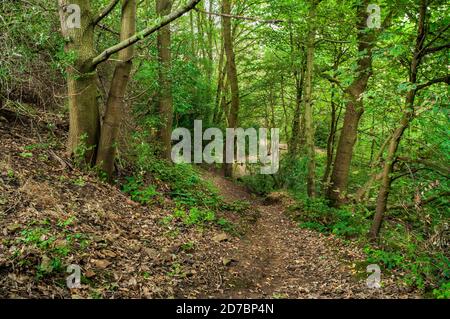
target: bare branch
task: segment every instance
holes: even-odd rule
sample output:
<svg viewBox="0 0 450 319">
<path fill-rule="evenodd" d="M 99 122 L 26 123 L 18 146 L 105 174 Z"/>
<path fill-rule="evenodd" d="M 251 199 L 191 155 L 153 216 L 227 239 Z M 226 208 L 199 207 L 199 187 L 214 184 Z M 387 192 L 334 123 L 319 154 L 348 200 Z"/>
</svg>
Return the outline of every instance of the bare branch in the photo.
<svg viewBox="0 0 450 319">
<path fill-rule="evenodd" d="M 93 24 L 96 25 L 112 11 L 117 4 L 118 4 L 119 0 L 112 0 L 109 5 L 102 10 L 93 21 Z"/>
</svg>

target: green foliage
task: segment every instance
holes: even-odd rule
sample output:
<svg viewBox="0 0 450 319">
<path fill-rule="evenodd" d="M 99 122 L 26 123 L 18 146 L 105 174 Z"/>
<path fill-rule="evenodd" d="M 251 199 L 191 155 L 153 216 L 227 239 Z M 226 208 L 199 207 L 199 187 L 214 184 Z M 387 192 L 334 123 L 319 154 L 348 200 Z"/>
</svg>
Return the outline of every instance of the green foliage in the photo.
<svg viewBox="0 0 450 319">
<path fill-rule="evenodd" d="M 433 295 L 438 299 L 450 299 L 450 282 L 449 282 L 442 284 L 438 289 L 434 289 L 433 291 Z"/>
<path fill-rule="evenodd" d="M 79 176 L 79 177 L 73 180 L 72 181 L 73 184 L 80 187 L 86 186 L 84 185 L 86 184 L 82 176 Z"/>
<path fill-rule="evenodd" d="M 88 136 L 86 132 L 80 136 L 80 139 L 74 151 L 74 162 L 76 166 L 80 168 L 87 169 L 88 167 L 87 163 L 86 162 L 86 156 L 88 152 L 92 151 L 95 147 L 95 146 L 87 144 L 87 140 Z"/>
<path fill-rule="evenodd" d="M 259 174 L 255 174 L 257 175 L 253 175 L 243 176 L 241 179 L 243 183 L 248 189 L 254 193 L 261 195 L 266 195 L 273 191 L 275 188 L 275 182 L 272 176 L 271 175 Z"/>
<path fill-rule="evenodd" d="M 22 158 L 29 158 L 33 157 L 33 153 L 27 152 L 23 152 L 19 154 Z"/>
<path fill-rule="evenodd" d="M 176 262 L 171 265 L 171 269 L 167 274 L 168 276 L 173 277 L 183 277 L 185 276 L 182 265 L 180 263 Z"/>
<path fill-rule="evenodd" d="M 195 243 L 191 241 L 189 242 L 183 243 L 180 247 L 183 251 L 188 252 L 189 252 L 193 251 L 195 247 Z"/>
<path fill-rule="evenodd" d="M 60 220 L 54 223 L 47 219 L 40 221 L 35 221 L 23 228 L 9 245 L 13 245 L 17 247 L 11 257 L 20 266 L 31 266 L 34 264 L 36 268 L 36 278 L 40 279 L 55 273 L 61 273 L 67 257 L 71 254 L 85 250 L 89 244 L 88 238 L 83 234 L 73 232 L 72 227 L 76 217 L 70 217 L 65 220 Z M 33 255 L 29 255 L 28 251 L 37 251 L 36 259 Z M 22 226 L 18 225 L 19 229 Z"/>
<path fill-rule="evenodd" d="M 236 233 L 235 226 L 233 223 L 226 219 L 222 217 L 217 220 L 217 224 L 225 231 L 232 234 Z"/>
<path fill-rule="evenodd" d="M 193 166 L 186 164 L 173 164 L 156 156 L 156 151 L 151 145 L 142 141 L 142 136 L 135 137 L 135 148 L 134 152 L 137 169 L 143 174 L 147 173 L 158 182 L 166 184 L 170 188 L 169 195 L 178 204 L 190 207 L 200 207 L 214 210 L 218 208 L 221 202 L 218 192 L 211 183 L 202 179 L 199 174 Z"/>
<path fill-rule="evenodd" d="M 435 287 L 433 294 L 441 296 L 448 294 L 448 282 L 450 282 L 450 261 L 448 257 L 441 253 L 430 253 L 414 245 L 410 244 L 406 250 L 402 250 L 387 248 L 385 250 L 377 249 L 368 246 L 364 249 L 367 256 L 367 262 L 370 263 L 382 265 L 387 269 L 392 270 L 400 270 L 405 273 L 404 278 L 405 282 L 410 285 L 418 288 L 424 291 L 431 287 Z"/>
<path fill-rule="evenodd" d="M 138 177 L 127 177 L 126 182 L 122 186 L 122 191 L 130 195 L 133 200 L 142 204 L 149 204 L 154 201 L 156 197 L 160 195 L 156 190 L 156 186 L 152 185 L 145 186 L 142 180 L 142 178 Z"/>
<path fill-rule="evenodd" d="M 313 229 L 325 233 L 330 233 L 347 238 L 353 238 L 366 233 L 367 229 L 367 224 L 364 216 L 360 213 L 351 212 L 345 207 L 340 209 L 330 208 L 324 200 L 320 198 L 314 199 L 307 198 L 302 201 L 298 205 L 291 207 L 295 220 L 299 222 L 300 227 Z"/>
<path fill-rule="evenodd" d="M 214 211 L 204 210 L 200 209 L 196 207 L 192 207 L 187 211 L 181 210 L 183 209 L 178 209 L 174 212 L 173 216 L 176 218 L 181 220 L 186 226 L 190 226 L 195 225 L 200 226 L 205 224 L 211 222 L 215 221 L 216 217 Z"/>
</svg>

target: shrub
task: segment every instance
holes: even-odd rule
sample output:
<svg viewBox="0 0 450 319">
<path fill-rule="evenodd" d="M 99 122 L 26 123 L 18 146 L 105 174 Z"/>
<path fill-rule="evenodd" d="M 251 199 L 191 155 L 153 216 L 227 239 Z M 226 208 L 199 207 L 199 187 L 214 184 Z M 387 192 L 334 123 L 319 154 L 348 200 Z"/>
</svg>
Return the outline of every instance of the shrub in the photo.
<svg viewBox="0 0 450 319">
<path fill-rule="evenodd" d="M 244 185 L 252 192 L 261 195 L 266 195 L 273 191 L 275 188 L 275 182 L 272 176 L 271 175 L 258 174 L 254 175 L 243 176 L 241 179 Z"/>
<path fill-rule="evenodd" d="M 299 222 L 299 226 L 303 228 L 307 228 L 326 233 L 330 233 L 347 238 L 354 237 L 363 234 L 367 231 L 367 225 L 365 222 L 365 217 L 360 213 L 351 212 L 345 207 L 340 209 L 330 208 L 327 204 L 325 200 L 319 198 L 315 199 L 306 198 L 290 210 L 294 211 L 295 219 Z"/>
<path fill-rule="evenodd" d="M 160 194 L 156 191 L 156 187 L 153 185 L 145 186 L 141 178 L 139 177 L 126 177 L 126 183 L 122 185 L 122 191 L 130 195 L 133 200 L 142 204 L 148 204 L 152 202 L 156 196 Z"/>
<path fill-rule="evenodd" d="M 174 164 L 156 156 L 156 151 L 150 144 L 142 141 L 143 137 L 139 136 L 135 137 L 134 151 L 135 161 L 137 170 L 141 172 L 140 176 L 147 173 L 151 175 L 153 179 L 163 183 L 169 187 L 169 195 L 176 203 L 190 207 L 199 207 L 211 209 L 215 209 L 219 207 L 221 201 L 218 192 L 211 183 L 203 180 L 195 168 L 189 164 Z"/>
</svg>

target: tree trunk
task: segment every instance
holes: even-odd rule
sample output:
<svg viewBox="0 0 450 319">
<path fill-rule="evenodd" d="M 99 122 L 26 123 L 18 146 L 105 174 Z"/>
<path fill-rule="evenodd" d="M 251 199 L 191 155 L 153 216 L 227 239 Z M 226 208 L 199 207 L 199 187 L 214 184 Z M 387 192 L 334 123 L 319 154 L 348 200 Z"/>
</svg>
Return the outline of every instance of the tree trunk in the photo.
<svg viewBox="0 0 450 319">
<path fill-rule="evenodd" d="M 281 74 L 280 83 L 280 95 L 281 103 L 283 111 L 284 119 L 284 129 L 285 141 L 288 141 L 289 139 L 288 124 L 289 121 L 287 120 L 289 119 L 287 109 L 285 95 L 285 91 L 284 78 L 283 74 Z"/>
<path fill-rule="evenodd" d="M 315 41 L 315 23 L 316 9 L 319 1 L 314 0 L 311 6 L 309 16 L 310 29 L 308 33 L 307 46 L 307 53 L 305 91 L 305 122 L 305 139 L 307 159 L 308 160 L 307 167 L 307 192 L 309 197 L 315 197 L 316 192 L 315 187 L 315 151 L 314 134 L 313 111 L 312 106 L 313 76 Z"/>
<path fill-rule="evenodd" d="M 222 16 L 222 21 L 224 45 L 225 52 L 227 59 L 227 76 L 230 87 L 231 95 L 231 106 L 228 115 L 228 128 L 237 128 L 238 123 L 239 101 L 239 90 L 237 73 L 231 28 L 231 20 L 229 16 Z M 230 0 L 223 0 L 222 5 L 222 13 L 225 15 L 231 15 L 231 5 Z M 233 165 L 232 163 L 225 163 L 225 177 L 232 177 Z"/>
<path fill-rule="evenodd" d="M 295 70 L 294 74 L 296 86 L 296 105 L 293 117 L 292 126 L 292 131 L 291 138 L 288 149 L 289 155 L 291 157 L 297 156 L 300 147 L 302 143 L 301 141 L 304 134 L 301 130 L 302 125 L 301 122 L 302 114 L 302 110 L 301 106 L 303 103 L 303 93 L 305 78 L 306 67 L 306 63 L 304 61 L 299 72 Z"/>
<path fill-rule="evenodd" d="M 357 28 L 358 32 L 357 36 L 358 44 L 358 67 L 356 73 L 357 75 L 350 86 L 346 90 L 346 96 L 348 100 L 345 113 L 343 126 L 339 140 L 334 163 L 329 187 L 327 191 L 327 198 L 332 206 L 338 206 L 344 203 L 347 188 L 349 172 L 353 153 L 353 149 L 357 139 L 357 132 L 360 119 L 364 111 L 362 96 L 366 89 L 368 81 L 372 74 L 372 49 L 374 45 L 374 32 L 367 29 L 366 25 L 368 0 L 365 0 L 357 6 L 358 14 Z"/>
<path fill-rule="evenodd" d="M 384 215 L 386 211 L 389 194 L 391 189 L 392 175 L 394 163 L 396 159 L 396 153 L 404 132 L 407 128 L 414 117 L 414 103 L 417 91 L 414 87 L 407 94 L 405 104 L 406 108 L 403 116 L 390 141 L 387 157 L 384 164 L 379 192 L 377 197 L 376 208 L 372 226 L 369 233 L 369 237 L 373 242 L 377 239 L 380 230 Z M 413 56 L 411 60 L 410 69 L 409 81 L 412 87 L 417 83 L 417 78 L 418 70 L 422 60 L 422 51 L 427 33 L 426 25 L 427 5 L 428 0 L 421 0 L 419 11 L 418 28 L 418 32 Z"/>
<path fill-rule="evenodd" d="M 326 165 L 323 176 L 322 181 L 325 191 L 329 181 L 330 175 L 332 167 L 334 154 L 335 144 L 335 139 L 337 128 L 338 115 L 337 114 L 337 108 L 335 100 L 335 91 L 334 93 L 335 84 L 331 84 L 331 112 L 330 127 L 330 131 L 327 140 L 327 154 Z"/>
<path fill-rule="evenodd" d="M 157 39 L 158 45 L 159 71 L 159 82 L 160 90 L 158 98 L 158 102 L 161 125 L 159 133 L 163 148 L 163 154 L 165 158 L 170 159 L 171 157 L 171 137 L 173 121 L 173 105 L 172 86 L 170 77 L 171 67 L 171 36 L 170 25 L 167 25 L 159 30 Z M 158 16 L 163 16 L 169 14 L 172 8 L 172 0 L 157 0 L 156 7 Z"/>
<path fill-rule="evenodd" d="M 412 118 L 412 112 L 404 116 L 401 121 L 401 125 L 396 129 L 393 137 L 388 148 L 388 152 L 383 169 L 382 175 L 382 179 L 380 189 L 377 197 L 377 201 L 376 210 L 373 221 L 369 236 L 374 241 L 378 236 L 379 231 L 381 226 L 382 220 L 387 207 L 387 203 L 392 179 L 392 174 L 393 168 L 395 161 L 395 156 L 402 136 L 405 130 L 408 126 L 411 118 Z"/>
<path fill-rule="evenodd" d="M 111 178 L 114 168 L 114 164 L 118 141 L 118 135 L 124 107 L 124 98 L 131 70 L 134 51 L 134 46 L 129 46 L 119 52 L 118 57 L 119 61 L 116 65 L 107 100 L 101 133 L 99 146 L 97 156 L 97 167 Z M 120 40 L 122 41 L 132 36 L 136 31 L 136 0 L 122 0 L 122 10 L 121 23 Z"/>
<path fill-rule="evenodd" d="M 225 92 L 224 83 L 225 82 L 227 66 L 225 65 L 224 67 L 225 54 L 223 46 L 223 42 L 221 48 L 219 55 L 218 72 L 218 77 L 216 93 L 215 104 L 214 114 L 213 121 L 214 124 L 220 123 L 221 115 L 223 112 L 223 108 L 221 108 L 222 95 Z"/>
<path fill-rule="evenodd" d="M 70 155 L 74 155 L 77 151 L 84 150 L 77 155 L 84 156 L 84 161 L 88 164 L 95 164 L 95 154 L 100 131 L 100 121 L 97 100 L 96 70 L 92 66 L 91 61 L 95 55 L 94 46 L 94 27 L 92 23 L 92 16 L 93 17 L 89 0 L 58 0 L 61 23 L 61 28 L 62 34 L 66 41 L 65 51 L 73 53 L 76 59 L 72 65 L 67 68 L 67 77 L 69 112 L 69 135 L 67 148 Z M 66 22 L 67 15 L 66 9 L 69 4 L 74 4 L 80 6 L 80 28 L 68 28 Z"/>
</svg>

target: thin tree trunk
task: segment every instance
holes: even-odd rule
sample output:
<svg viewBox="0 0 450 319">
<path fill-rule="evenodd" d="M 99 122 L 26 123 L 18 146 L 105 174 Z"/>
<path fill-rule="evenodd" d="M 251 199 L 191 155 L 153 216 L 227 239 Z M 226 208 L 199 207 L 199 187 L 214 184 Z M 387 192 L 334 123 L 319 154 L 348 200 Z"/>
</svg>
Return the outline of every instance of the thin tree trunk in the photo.
<svg viewBox="0 0 450 319">
<path fill-rule="evenodd" d="M 231 105 L 230 110 L 228 116 L 228 128 L 237 128 L 238 123 L 239 101 L 239 90 L 237 72 L 235 60 L 235 55 L 233 45 L 233 41 L 231 29 L 231 21 L 230 16 L 222 16 L 222 21 L 224 45 L 225 52 L 227 59 L 227 77 L 229 82 L 231 94 Z M 230 0 L 223 0 L 222 5 L 222 13 L 225 15 L 231 14 L 231 5 Z M 233 169 L 233 163 L 225 163 L 225 177 L 232 177 Z"/>
<path fill-rule="evenodd" d="M 224 49 L 222 44 L 219 56 L 218 73 L 217 89 L 216 91 L 215 106 L 214 117 L 213 119 L 214 123 L 220 123 L 220 114 L 224 111 L 221 107 L 221 103 L 223 92 L 225 91 L 224 87 L 224 83 L 226 76 L 227 65 L 224 66 L 225 54 Z"/>
<path fill-rule="evenodd" d="M 101 133 L 99 146 L 97 156 L 97 165 L 102 172 L 106 173 L 108 177 L 112 176 L 114 169 L 114 165 L 118 142 L 118 136 L 125 103 L 124 98 L 132 66 L 132 60 L 134 52 L 134 46 L 129 46 L 119 52 L 118 57 L 119 60 L 116 65 L 107 100 Z M 132 36 L 136 31 L 136 0 L 122 0 L 122 7 L 121 24 L 120 39 L 122 41 Z"/>
<path fill-rule="evenodd" d="M 171 137 L 173 121 L 173 103 L 172 88 L 170 76 L 171 62 L 171 52 L 170 48 L 171 44 L 171 37 L 170 24 L 159 30 L 157 38 L 158 46 L 159 70 L 159 83 L 160 89 L 158 97 L 158 104 L 161 124 L 159 134 L 162 144 L 164 157 L 170 160 L 171 154 Z M 169 14 L 172 8 L 172 0 L 157 0 L 156 4 L 156 8 L 158 16 L 163 16 Z"/>
<path fill-rule="evenodd" d="M 402 137 L 405 131 L 414 117 L 414 103 L 417 91 L 415 88 L 410 90 L 407 94 L 405 103 L 406 107 L 404 114 L 390 141 L 387 156 L 384 164 L 379 192 L 377 197 L 376 208 L 372 226 L 369 233 L 369 237 L 374 242 L 378 237 L 385 212 L 386 212 L 388 199 L 391 187 L 393 167 L 396 159 L 396 153 Z M 422 59 L 421 53 L 424 45 L 427 34 L 426 24 L 427 6 L 428 0 L 421 0 L 419 11 L 418 32 L 414 53 L 411 61 L 409 81 L 412 86 L 417 83 L 417 79 L 418 69 L 421 63 Z"/>
<path fill-rule="evenodd" d="M 284 78 L 283 74 L 281 74 L 280 85 L 280 94 L 281 102 L 283 110 L 284 118 L 284 130 L 285 140 L 287 141 L 289 140 L 288 123 L 288 115 L 285 98 L 285 91 Z"/>
<path fill-rule="evenodd" d="M 316 192 L 315 187 L 315 152 L 314 133 L 313 110 L 312 100 L 313 88 L 313 72 L 314 62 L 315 40 L 315 19 L 317 6 L 320 1 L 314 0 L 311 5 L 309 16 L 310 29 L 308 33 L 307 46 L 306 78 L 305 85 L 305 114 L 304 118 L 305 128 L 305 139 L 307 159 L 308 160 L 307 167 L 307 192 L 309 197 L 315 197 Z"/>
<path fill-rule="evenodd" d="M 296 105 L 293 117 L 292 128 L 292 132 L 288 150 L 291 157 L 295 157 L 298 153 L 298 151 L 302 143 L 301 140 L 304 133 L 301 129 L 302 110 L 301 106 L 303 103 L 303 92 L 305 79 L 306 65 L 306 58 L 304 63 L 303 61 L 301 68 L 300 75 L 298 71 L 294 71 L 294 75 L 296 84 Z"/>
<path fill-rule="evenodd" d="M 324 190 L 328 186 L 333 161 L 335 145 L 335 137 L 337 129 L 337 109 L 335 100 L 335 91 L 334 93 L 335 84 L 332 83 L 331 88 L 331 110 L 330 127 L 330 131 L 327 140 L 327 154 L 326 165 L 324 173 L 322 180 L 324 186 Z"/>
</svg>

